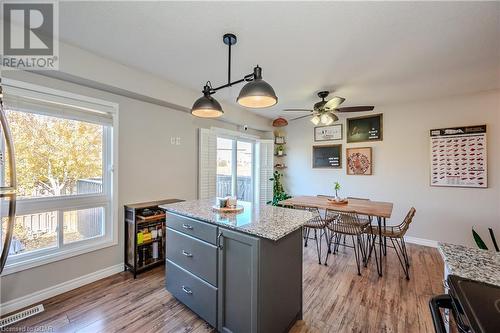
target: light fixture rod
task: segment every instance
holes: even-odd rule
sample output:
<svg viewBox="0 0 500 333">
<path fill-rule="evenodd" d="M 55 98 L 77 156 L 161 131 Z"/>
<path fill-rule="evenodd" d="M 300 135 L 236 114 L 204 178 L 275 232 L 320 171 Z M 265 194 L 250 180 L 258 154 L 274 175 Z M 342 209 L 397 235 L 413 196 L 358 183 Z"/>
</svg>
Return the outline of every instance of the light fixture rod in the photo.
<svg viewBox="0 0 500 333">
<path fill-rule="evenodd" d="M 241 79 L 231 82 L 231 55 L 232 55 L 231 51 L 232 45 L 236 44 L 237 40 L 236 35 L 228 33 L 223 36 L 223 40 L 224 44 L 228 45 L 228 63 L 227 82 L 226 84 L 213 88 L 212 88 L 210 84 L 210 89 L 208 92 L 211 95 L 217 91 L 224 88 L 230 87 L 233 85 L 238 84 L 244 82 L 248 82 L 252 81 L 256 78 L 255 76 L 255 72 L 246 75 Z M 203 91 L 204 95 L 207 92 L 205 88 Z"/>
<path fill-rule="evenodd" d="M 228 46 L 228 81 L 227 81 L 229 85 L 231 82 L 231 49 L 232 43 L 229 43 Z"/>
</svg>

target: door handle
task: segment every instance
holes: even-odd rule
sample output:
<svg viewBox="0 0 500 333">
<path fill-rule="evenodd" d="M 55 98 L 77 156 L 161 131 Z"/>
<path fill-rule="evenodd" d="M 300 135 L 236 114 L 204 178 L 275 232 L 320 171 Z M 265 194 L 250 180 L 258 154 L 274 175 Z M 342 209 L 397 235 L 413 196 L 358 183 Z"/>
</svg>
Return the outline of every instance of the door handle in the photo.
<svg viewBox="0 0 500 333">
<path fill-rule="evenodd" d="M 223 246 L 221 242 L 221 239 L 223 235 L 222 231 L 221 233 L 220 231 L 217 237 L 216 243 L 218 248 L 221 250 L 223 249 Z"/>
<path fill-rule="evenodd" d="M 436 333 L 446 333 L 446 330 L 443 319 L 439 310 L 440 308 L 444 308 L 451 309 L 452 307 L 451 296 L 446 294 L 442 294 L 444 295 L 439 295 L 434 297 L 429 301 L 429 305 L 430 309 L 435 330 Z"/>
<path fill-rule="evenodd" d="M 193 294 L 192 290 L 189 288 L 185 286 L 182 286 L 182 290 L 187 294 Z"/>
<path fill-rule="evenodd" d="M 182 227 L 185 229 L 192 230 L 193 228 L 191 225 L 187 224 L 182 224 Z"/>
<path fill-rule="evenodd" d="M 186 250 L 182 250 L 182 254 L 187 257 L 193 257 L 193 254 L 185 251 Z"/>
</svg>

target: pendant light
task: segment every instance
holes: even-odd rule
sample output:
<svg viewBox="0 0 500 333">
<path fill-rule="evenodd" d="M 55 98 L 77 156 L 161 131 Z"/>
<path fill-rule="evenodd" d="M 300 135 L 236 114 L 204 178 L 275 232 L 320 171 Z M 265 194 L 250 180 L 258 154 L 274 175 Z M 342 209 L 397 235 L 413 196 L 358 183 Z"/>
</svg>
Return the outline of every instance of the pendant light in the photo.
<svg viewBox="0 0 500 333">
<path fill-rule="evenodd" d="M 192 107 L 191 111 L 192 115 L 203 118 L 216 118 L 222 116 L 224 112 L 223 111 L 221 106 L 219 102 L 213 98 L 210 94 L 210 86 L 208 82 L 203 91 L 203 96 L 196 100 Z"/>
<path fill-rule="evenodd" d="M 224 44 L 228 45 L 228 80 L 226 84 L 213 88 L 209 81 L 204 87 L 203 92 L 203 96 L 196 100 L 191 109 L 191 114 L 198 117 L 209 118 L 221 117 L 224 113 L 221 106 L 211 95 L 215 94 L 218 90 L 232 86 L 243 82 L 247 82 L 240 92 L 237 101 L 241 106 L 252 108 L 263 108 L 272 106 L 276 104 L 278 99 L 272 86 L 262 79 L 262 68 L 257 65 L 251 74 L 246 75 L 241 79 L 231 82 L 231 49 L 232 45 L 236 44 L 237 40 L 236 35 L 228 33 L 223 36 L 223 40 Z"/>
<path fill-rule="evenodd" d="M 277 103 L 278 99 L 271 85 L 270 85 L 262 79 L 262 68 L 257 65 L 254 69 L 254 77 L 253 81 L 249 82 L 242 88 L 236 102 L 245 107 L 252 108 L 264 108 L 272 106 Z"/>
</svg>

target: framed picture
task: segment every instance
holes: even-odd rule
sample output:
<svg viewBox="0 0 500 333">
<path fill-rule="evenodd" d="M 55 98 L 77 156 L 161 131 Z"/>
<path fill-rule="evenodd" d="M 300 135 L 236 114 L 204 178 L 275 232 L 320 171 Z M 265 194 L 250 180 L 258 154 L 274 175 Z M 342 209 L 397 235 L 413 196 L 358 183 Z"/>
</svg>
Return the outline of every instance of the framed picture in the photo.
<svg viewBox="0 0 500 333">
<path fill-rule="evenodd" d="M 430 130 L 430 150 L 431 154 L 430 159 L 431 164 L 430 177 L 430 186 L 437 186 L 479 188 L 488 188 L 487 145 L 487 125 L 472 126 L 443 128 Z"/>
<path fill-rule="evenodd" d="M 275 144 L 285 144 L 285 137 L 283 136 L 276 136 L 275 139 Z"/>
<path fill-rule="evenodd" d="M 343 128 L 342 124 L 334 124 L 336 125 L 323 126 L 315 127 L 314 130 L 314 141 L 317 142 L 323 141 L 340 140 L 343 138 Z"/>
<path fill-rule="evenodd" d="M 313 150 L 312 155 L 313 158 L 312 165 L 313 168 L 342 168 L 341 152 L 342 154 L 342 145 L 338 144 L 339 145 L 322 145 L 312 146 Z"/>
<path fill-rule="evenodd" d="M 379 141 L 383 140 L 383 118 L 382 114 L 372 115 L 353 118 L 347 118 L 347 143 L 351 143 L 373 141 Z"/>
<path fill-rule="evenodd" d="M 346 165 L 347 175 L 372 175 L 372 147 L 362 147 L 358 148 L 346 148 L 346 157 L 347 161 Z"/>
</svg>

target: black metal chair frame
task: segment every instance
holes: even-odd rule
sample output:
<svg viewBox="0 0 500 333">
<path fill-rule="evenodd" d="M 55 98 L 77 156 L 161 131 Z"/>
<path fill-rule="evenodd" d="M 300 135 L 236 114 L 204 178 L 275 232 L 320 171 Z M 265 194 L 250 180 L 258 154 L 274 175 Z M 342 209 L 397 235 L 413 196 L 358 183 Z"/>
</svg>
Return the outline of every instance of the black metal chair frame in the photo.
<svg viewBox="0 0 500 333">
<path fill-rule="evenodd" d="M 327 230 L 330 230 L 330 234 L 328 244 L 328 252 L 325 261 L 325 265 L 327 265 L 329 254 L 332 253 L 335 255 L 338 251 L 339 246 L 342 235 L 347 236 L 351 236 L 352 246 L 348 245 L 344 245 L 354 249 L 358 275 L 361 275 L 360 264 L 361 259 L 365 263 L 367 259 L 367 256 L 365 244 L 363 236 L 363 230 L 362 226 L 359 222 L 358 215 L 354 212 L 334 212 L 337 214 L 337 218 L 332 218 L 327 224 Z M 334 245 L 333 252 L 330 249 L 332 244 Z"/>
<path fill-rule="evenodd" d="M 393 246 L 386 246 L 394 249 L 403 270 L 405 274 L 406 279 L 409 280 L 409 275 L 410 259 L 407 250 L 405 241 L 404 236 L 410 225 L 415 214 L 416 210 L 412 207 L 401 224 L 397 226 L 385 227 L 384 225 L 384 230 L 387 230 L 389 228 L 394 229 L 398 231 L 398 237 L 391 237 L 390 235 L 386 234 L 384 238 L 389 238 Z M 367 263 L 371 256 L 373 250 L 375 249 L 375 258 L 377 259 L 376 249 L 375 245 L 377 244 L 376 239 L 377 235 L 373 233 L 373 228 L 370 228 L 370 233 L 368 236 L 369 243 L 368 246 L 370 248 L 365 265 L 365 268 Z"/>
<path fill-rule="evenodd" d="M 328 247 L 328 241 L 326 231 L 326 224 L 321 216 L 320 211 L 316 208 L 300 206 L 294 206 L 295 209 L 306 210 L 317 214 L 316 218 L 322 223 L 325 223 L 325 228 L 316 228 L 305 226 L 303 232 L 304 243 L 304 247 L 307 247 L 308 243 L 308 240 L 315 240 L 318 257 L 318 263 L 321 264 L 321 256 L 322 252 L 321 243 L 324 235 L 325 237 L 325 242 Z M 314 231 L 314 238 L 309 237 L 311 229 L 315 230 Z M 319 234 L 319 240 L 318 237 L 318 232 Z"/>
</svg>

